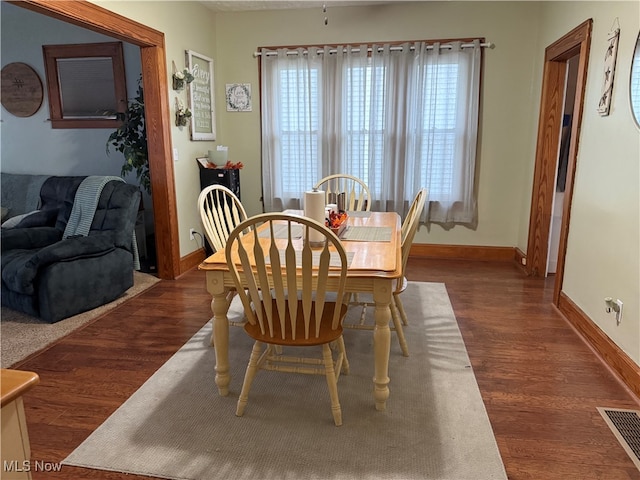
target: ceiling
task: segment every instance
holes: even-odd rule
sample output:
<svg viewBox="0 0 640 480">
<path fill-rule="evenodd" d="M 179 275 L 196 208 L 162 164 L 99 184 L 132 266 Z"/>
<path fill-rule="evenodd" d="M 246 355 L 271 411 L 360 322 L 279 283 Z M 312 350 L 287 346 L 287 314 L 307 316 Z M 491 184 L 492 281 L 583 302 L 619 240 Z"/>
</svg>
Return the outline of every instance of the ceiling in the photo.
<svg viewBox="0 0 640 480">
<path fill-rule="evenodd" d="M 261 10 L 291 9 L 310 8 L 316 8 L 344 6 L 353 6 L 376 5 L 395 3 L 392 1 L 386 0 L 351 0 L 339 1 L 305 0 L 291 1 L 269 0 L 199 0 L 210 9 L 217 12 Z"/>
</svg>

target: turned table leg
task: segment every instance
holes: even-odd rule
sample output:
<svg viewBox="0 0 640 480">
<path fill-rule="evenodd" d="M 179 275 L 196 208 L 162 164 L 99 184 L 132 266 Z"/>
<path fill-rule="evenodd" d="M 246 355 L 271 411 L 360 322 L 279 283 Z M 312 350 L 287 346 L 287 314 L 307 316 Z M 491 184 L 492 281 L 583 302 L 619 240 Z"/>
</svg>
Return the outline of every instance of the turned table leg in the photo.
<svg viewBox="0 0 640 480">
<path fill-rule="evenodd" d="M 388 376 L 388 371 L 390 348 L 390 341 L 391 335 L 389 325 L 391 317 L 390 305 L 392 281 L 387 279 L 376 279 L 374 282 L 374 288 L 373 297 L 375 304 L 375 326 L 373 334 L 375 367 L 373 380 L 374 384 L 374 397 L 376 409 L 381 411 L 386 409 L 386 402 L 389 396 L 389 391 L 388 384 L 390 380 Z"/>
<path fill-rule="evenodd" d="M 212 334 L 211 343 L 215 350 L 216 363 L 215 370 L 216 372 L 215 381 L 221 396 L 227 396 L 229 392 L 228 387 L 230 383 L 229 364 L 229 324 L 227 314 L 229 304 L 227 297 L 229 289 L 224 287 L 224 281 L 223 272 L 219 271 L 207 271 L 207 289 L 212 295 L 211 309 L 213 313 L 212 324 Z"/>
</svg>

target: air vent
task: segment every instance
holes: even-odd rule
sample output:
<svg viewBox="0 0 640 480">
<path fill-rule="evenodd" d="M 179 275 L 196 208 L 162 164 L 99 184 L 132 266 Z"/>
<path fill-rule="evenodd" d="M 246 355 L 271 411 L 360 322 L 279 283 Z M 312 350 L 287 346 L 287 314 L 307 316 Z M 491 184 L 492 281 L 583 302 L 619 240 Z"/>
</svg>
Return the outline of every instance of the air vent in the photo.
<svg viewBox="0 0 640 480">
<path fill-rule="evenodd" d="M 617 409 L 598 407 L 598 410 L 613 433 L 638 469 L 640 470 L 640 411 L 635 410 Z"/>
</svg>

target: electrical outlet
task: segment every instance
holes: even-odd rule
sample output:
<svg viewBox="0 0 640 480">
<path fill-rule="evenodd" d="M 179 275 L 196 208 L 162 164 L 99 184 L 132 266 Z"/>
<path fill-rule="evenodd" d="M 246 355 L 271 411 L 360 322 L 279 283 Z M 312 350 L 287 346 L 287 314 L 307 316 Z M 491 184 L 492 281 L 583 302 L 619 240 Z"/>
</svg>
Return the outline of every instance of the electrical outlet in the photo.
<svg viewBox="0 0 640 480">
<path fill-rule="evenodd" d="M 195 239 L 196 230 L 194 228 L 190 228 L 189 232 L 191 241 L 192 240 L 196 240 Z"/>
<path fill-rule="evenodd" d="M 623 300 L 617 299 L 614 301 L 612 297 L 605 297 L 605 312 L 610 313 L 615 312 L 616 321 L 618 326 L 621 323 L 623 310 Z"/>
<path fill-rule="evenodd" d="M 616 314 L 616 318 L 617 324 L 618 325 L 621 323 L 623 311 L 623 303 L 620 299 L 616 299 L 615 303 L 618 307 L 614 309 Z"/>
</svg>

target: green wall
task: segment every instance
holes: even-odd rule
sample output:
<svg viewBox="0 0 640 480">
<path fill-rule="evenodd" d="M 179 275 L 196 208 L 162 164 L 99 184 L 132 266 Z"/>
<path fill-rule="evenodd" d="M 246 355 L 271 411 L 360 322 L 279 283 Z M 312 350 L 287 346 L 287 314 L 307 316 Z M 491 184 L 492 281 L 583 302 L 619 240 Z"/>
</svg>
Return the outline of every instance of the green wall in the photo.
<svg viewBox="0 0 640 480">
<path fill-rule="evenodd" d="M 328 8 L 329 25 L 325 26 L 321 8 L 243 12 L 212 13 L 198 2 L 99 2 L 94 2 L 164 32 L 166 40 L 168 61 L 181 59 L 187 48 L 214 58 L 218 135 L 217 142 L 189 142 L 188 132 L 172 128 L 172 140 L 181 157 L 175 164 L 181 251 L 182 256 L 198 248 L 188 237 L 188 229 L 197 222 L 195 202 L 199 186 L 194 160 L 216 144 L 229 145 L 230 159 L 246 164 L 241 176 L 243 202 L 249 214 L 261 213 L 259 88 L 258 61 L 252 54 L 259 46 L 273 46 L 482 37 L 495 44 L 495 49 L 485 51 L 478 164 L 479 219 L 477 229 L 457 226 L 449 230 L 421 227 L 416 236 L 416 243 L 430 243 L 517 247 L 526 253 L 531 191 L 535 154 L 544 48 L 589 18 L 593 18 L 593 31 L 583 124 L 581 133 L 563 291 L 635 361 L 640 364 L 640 335 L 639 182 L 640 132 L 633 123 L 628 104 L 628 82 L 631 56 L 640 25 L 639 4 L 635 2 L 399 2 L 387 5 Z M 606 34 L 618 18 L 621 33 L 611 115 L 601 118 L 596 112 L 601 86 Z M 228 83 L 251 83 L 253 92 L 253 112 L 226 112 L 224 105 L 224 85 Z M 623 323 L 616 327 L 613 317 L 604 313 L 604 296 L 620 298 L 625 302 Z"/>
</svg>

